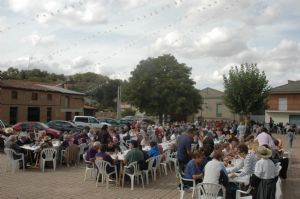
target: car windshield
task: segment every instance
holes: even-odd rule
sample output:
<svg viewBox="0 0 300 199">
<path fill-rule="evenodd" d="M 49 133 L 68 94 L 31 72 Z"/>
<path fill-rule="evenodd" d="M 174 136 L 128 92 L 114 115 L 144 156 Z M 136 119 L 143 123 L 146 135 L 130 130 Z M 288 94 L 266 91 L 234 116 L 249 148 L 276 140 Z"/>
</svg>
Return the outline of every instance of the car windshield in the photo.
<svg viewBox="0 0 300 199">
<path fill-rule="evenodd" d="M 43 123 L 37 123 L 37 125 L 40 125 L 44 128 L 51 128 L 49 126 Z"/>
</svg>

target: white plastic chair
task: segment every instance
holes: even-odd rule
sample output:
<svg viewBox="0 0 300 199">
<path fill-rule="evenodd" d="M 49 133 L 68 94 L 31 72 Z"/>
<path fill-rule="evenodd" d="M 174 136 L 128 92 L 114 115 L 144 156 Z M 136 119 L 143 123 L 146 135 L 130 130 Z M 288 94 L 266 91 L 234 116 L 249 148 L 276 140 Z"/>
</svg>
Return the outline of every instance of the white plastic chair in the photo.
<svg viewBox="0 0 300 199">
<path fill-rule="evenodd" d="M 103 184 L 105 180 L 106 182 L 106 188 L 108 188 L 109 184 L 109 177 L 113 174 L 115 174 L 116 178 L 115 180 L 116 182 L 116 186 L 118 181 L 117 176 L 117 169 L 116 165 L 112 166 L 109 162 L 102 160 L 96 160 L 95 163 L 96 167 L 97 165 L 98 171 L 97 179 L 96 183 L 96 187 L 98 187 L 98 183 L 100 175 L 102 175 L 102 182 Z M 107 169 L 106 171 L 107 166 L 115 168 L 113 169 L 115 170 L 109 173 L 107 173 Z"/>
<path fill-rule="evenodd" d="M 42 150 L 41 153 L 40 158 L 41 156 L 41 168 L 44 173 L 45 167 L 45 163 L 47 162 L 51 162 L 49 161 L 53 162 L 53 169 L 55 172 L 56 168 L 56 162 L 57 150 L 54 148 L 46 148 Z"/>
<path fill-rule="evenodd" d="M 84 150 L 87 146 L 87 144 L 85 143 L 83 143 L 79 145 L 79 150 L 80 148 L 79 152 L 79 156 L 78 160 L 80 161 L 80 158 L 83 157 L 84 151 Z"/>
<path fill-rule="evenodd" d="M 179 180 L 180 186 L 180 199 L 183 199 L 184 197 L 184 192 L 185 194 L 184 187 L 184 181 L 187 182 L 192 182 L 193 184 L 192 188 L 191 186 L 192 192 L 192 199 L 194 196 L 196 185 L 196 181 L 192 179 L 189 179 L 183 178 L 181 173 L 179 167 L 178 168 L 175 164 L 176 168 L 175 169 L 177 179 Z"/>
<path fill-rule="evenodd" d="M 206 183 L 200 183 L 196 185 L 197 197 L 199 199 L 225 199 L 226 192 L 225 188 L 221 185 L 220 184 Z M 218 196 L 218 195 L 221 190 L 222 192 L 222 196 Z"/>
<path fill-rule="evenodd" d="M 170 154 L 170 159 L 169 157 L 170 163 L 173 163 L 174 165 L 174 169 L 176 172 L 176 166 L 178 163 L 177 156 L 177 152 L 174 152 Z"/>
<path fill-rule="evenodd" d="M 252 189 L 252 188 L 250 185 L 247 191 L 237 190 L 236 193 L 236 199 L 252 199 L 252 197 L 253 196 L 249 195 Z M 249 196 L 241 196 L 241 194 L 246 194 Z"/>
<path fill-rule="evenodd" d="M 198 144 L 191 144 L 191 150 L 193 153 L 196 149 Z"/>
<path fill-rule="evenodd" d="M 85 170 L 84 183 L 86 180 L 87 174 L 89 171 L 90 177 L 90 179 L 93 175 L 95 170 L 96 170 L 94 165 L 95 164 L 90 161 L 87 161 L 86 158 L 87 154 L 85 152 L 83 155 L 83 159 L 85 163 Z"/>
<path fill-rule="evenodd" d="M 143 189 L 144 187 L 143 176 L 142 172 L 138 169 L 138 165 L 137 162 L 133 162 L 131 163 L 127 166 L 124 167 L 123 173 L 122 186 L 124 186 L 125 175 L 128 175 L 130 177 L 131 181 L 131 190 L 133 190 L 134 186 L 134 179 L 136 176 L 137 181 L 137 185 L 139 181 L 139 177 L 141 177 L 142 185 Z M 131 168 L 133 168 L 133 173 L 129 172 L 130 171 L 126 170 Z"/>
<path fill-rule="evenodd" d="M 11 169 L 12 173 L 15 173 L 16 168 L 20 167 L 19 166 L 19 161 L 22 161 L 23 165 L 23 172 L 25 169 L 25 165 L 24 154 L 20 153 L 16 153 L 16 151 L 12 149 L 8 148 L 5 148 L 4 151 L 7 156 L 8 160 L 8 166 L 11 166 Z M 14 157 L 17 157 L 15 156 L 20 156 L 20 158 L 14 159 Z"/>
<path fill-rule="evenodd" d="M 160 174 L 161 177 L 161 170 L 160 166 L 161 160 L 161 155 L 157 155 L 159 156 L 155 156 L 155 162 L 154 160 L 155 166 L 152 167 L 154 180 L 155 182 L 157 178 L 156 179 L 157 173 L 158 170 Z"/>
<path fill-rule="evenodd" d="M 165 153 L 165 161 L 160 163 L 163 167 L 164 169 L 165 175 L 167 175 L 167 164 L 169 167 L 170 171 L 172 171 L 171 165 L 170 156 L 171 151 L 169 150 L 168 149 Z"/>
<path fill-rule="evenodd" d="M 156 157 L 152 157 L 148 159 L 147 158 L 146 162 L 148 166 L 147 170 L 144 170 L 142 171 L 146 179 L 146 184 L 149 184 L 149 173 L 151 173 L 152 177 L 153 180 L 153 171 L 152 169 L 155 158 Z"/>
</svg>

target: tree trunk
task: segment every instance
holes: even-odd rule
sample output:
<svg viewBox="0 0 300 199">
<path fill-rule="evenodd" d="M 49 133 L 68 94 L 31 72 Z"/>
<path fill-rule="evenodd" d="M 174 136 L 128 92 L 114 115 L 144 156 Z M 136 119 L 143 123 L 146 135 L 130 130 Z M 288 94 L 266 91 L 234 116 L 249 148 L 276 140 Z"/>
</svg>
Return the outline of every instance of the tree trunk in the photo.
<svg viewBox="0 0 300 199">
<path fill-rule="evenodd" d="M 159 113 L 159 124 L 161 124 L 162 126 L 163 120 L 163 114 L 161 113 Z"/>
</svg>

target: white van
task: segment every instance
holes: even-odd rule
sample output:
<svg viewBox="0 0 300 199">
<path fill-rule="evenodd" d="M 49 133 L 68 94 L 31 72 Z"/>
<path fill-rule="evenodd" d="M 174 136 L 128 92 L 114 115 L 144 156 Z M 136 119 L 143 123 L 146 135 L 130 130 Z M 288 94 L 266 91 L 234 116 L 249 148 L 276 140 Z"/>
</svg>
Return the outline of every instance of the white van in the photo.
<svg viewBox="0 0 300 199">
<path fill-rule="evenodd" d="M 89 116 L 74 116 L 73 123 L 80 127 L 90 126 L 88 127 L 93 128 L 100 128 L 104 125 L 110 126 L 110 124 L 102 122 L 100 123 L 95 117 Z"/>
</svg>

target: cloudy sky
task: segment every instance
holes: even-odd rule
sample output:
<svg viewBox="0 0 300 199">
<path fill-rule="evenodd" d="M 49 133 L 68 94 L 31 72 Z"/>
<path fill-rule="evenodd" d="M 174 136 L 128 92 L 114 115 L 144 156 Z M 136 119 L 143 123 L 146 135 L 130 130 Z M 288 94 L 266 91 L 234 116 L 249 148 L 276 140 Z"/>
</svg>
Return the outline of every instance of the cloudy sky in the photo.
<svg viewBox="0 0 300 199">
<path fill-rule="evenodd" d="M 185 63 L 192 68 L 192 76 L 196 83 L 197 88 L 213 87 L 222 90 L 222 75 L 227 73 L 231 66 L 247 62 L 258 64 L 259 68 L 265 71 L 272 86 L 283 84 L 289 79 L 300 80 L 300 0 L 294 0 L 0 0 L 0 71 L 12 66 L 22 69 L 30 69 L 37 68 L 51 72 L 69 74 L 91 71 L 107 75 L 112 78 L 127 79 L 140 60 L 168 53 L 175 55 L 179 62 Z"/>
</svg>

